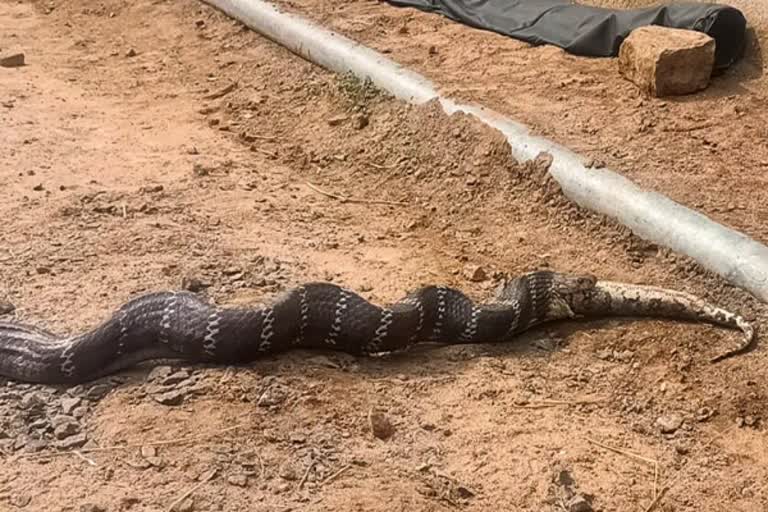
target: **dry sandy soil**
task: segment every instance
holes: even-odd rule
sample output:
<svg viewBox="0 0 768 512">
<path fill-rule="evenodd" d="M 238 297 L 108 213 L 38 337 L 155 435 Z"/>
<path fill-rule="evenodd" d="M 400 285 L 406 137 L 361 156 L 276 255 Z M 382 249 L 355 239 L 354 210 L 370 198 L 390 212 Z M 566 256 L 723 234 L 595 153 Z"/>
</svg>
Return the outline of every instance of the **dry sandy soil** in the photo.
<svg viewBox="0 0 768 512">
<path fill-rule="evenodd" d="M 538 164 L 511 162 L 503 138 L 462 116 L 447 118 L 434 106 L 408 107 L 355 80 L 339 78 L 310 65 L 196 1 L 59 2 L 0 1 L 0 52 L 25 51 L 27 67 L 0 70 L 0 216 L 0 300 L 17 306 L 2 318 L 35 322 L 63 333 L 87 329 L 137 293 L 203 283 L 202 294 L 222 305 L 256 303 L 305 280 L 329 280 L 354 289 L 376 302 L 391 302 L 422 283 L 454 285 L 479 298 L 487 295 L 499 276 L 545 267 L 686 290 L 741 312 L 762 326 L 767 308 L 688 261 L 568 204 Z M 374 360 L 319 352 L 295 352 L 235 368 L 145 368 L 65 390 L 3 381 L 0 391 L 0 511 L 444 510 L 553 510 L 593 510 L 752 511 L 768 509 L 768 453 L 765 342 L 752 352 L 711 366 L 708 361 L 738 335 L 720 328 L 672 322 L 614 321 L 560 324 L 536 330 L 510 345 L 426 347 Z M 535 48 L 458 26 L 440 18 L 371 2 L 300 1 L 289 4 L 427 74 L 458 95 L 483 101 L 649 185 L 764 241 L 767 89 L 756 45 L 746 60 L 700 95 L 676 100 L 645 100 L 615 76 L 614 61 L 574 58 L 552 48 Z M 374 437 L 369 416 L 373 410 L 393 424 L 390 438 Z M 459 54 L 449 51 L 458 36 L 464 37 Z M 469 279 L 479 266 L 489 278 Z M 318 191 L 360 200 L 342 202 Z"/>
</svg>

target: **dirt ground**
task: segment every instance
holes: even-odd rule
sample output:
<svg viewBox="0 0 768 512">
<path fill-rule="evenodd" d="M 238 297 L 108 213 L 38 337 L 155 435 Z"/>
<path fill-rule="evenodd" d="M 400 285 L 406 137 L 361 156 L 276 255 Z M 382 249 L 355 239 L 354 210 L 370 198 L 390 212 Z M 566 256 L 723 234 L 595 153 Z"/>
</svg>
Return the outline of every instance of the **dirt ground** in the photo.
<svg viewBox="0 0 768 512">
<path fill-rule="evenodd" d="M 545 267 L 686 290 L 743 313 L 762 327 L 768 309 L 683 257 L 639 240 L 611 223 L 569 205 L 537 164 L 512 162 L 502 137 L 462 116 L 445 117 L 436 106 L 407 107 L 365 84 L 318 69 L 196 1 L 0 2 L 0 53 L 25 51 L 27 67 L 0 70 L 0 216 L 0 300 L 17 306 L 2 318 L 35 322 L 62 333 L 87 329 L 137 293 L 203 283 L 202 294 L 221 304 L 253 304 L 304 281 L 322 279 L 348 286 L 379 303 L 391 302 L 422 283 L 458 286 L 478 298 L 488 294 L 499 276 Z M 237 368 L 166 367 L 141 369 L 65 390 L 4 381 L 0 390 L 0 510 L 46 511 L 423 510 L 568 510 L 755 511 L 768 509 L 767 357 L 763 340 L 753 352 L 713 365 L 708 362 L 739 334 L 717 328 L 672 321 L 613 321 L 548 325 L 508 345 L 427 347 L 376 359 L 300 351 Z M 675 100 L 644 100 L 615 75 L 614 61 L 574 58 L 552 48 L 536 48 L 458 26 L 440 18 L 371 2 L 300 1 L 289 5 L 423 72 L 460 97 L 484 102 L 646 184 L 764 241 L 764 171 L 768 170 L 766 81 L 756 45 L 745 61 L 698 96 Z M 372 410 L 392 423 L 393 435 L 382 440 L 371 433 Z M 466 38 L 457 54 L 449 51 L 456 37 Z M 473 280 L 479 266 L 488 279 Z"/>
</svg>

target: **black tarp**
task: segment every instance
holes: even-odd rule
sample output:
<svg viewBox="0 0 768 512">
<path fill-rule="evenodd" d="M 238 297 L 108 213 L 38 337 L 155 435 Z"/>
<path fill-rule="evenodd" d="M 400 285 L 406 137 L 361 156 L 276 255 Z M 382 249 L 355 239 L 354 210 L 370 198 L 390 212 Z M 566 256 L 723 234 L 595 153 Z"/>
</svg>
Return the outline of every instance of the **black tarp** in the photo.
<svg viewBox="0 0 768 512">
<path fill-rule="evenodd" d="M 438 13 L 467 25 L 503 34 L 535 45 L 548 44 L 557 46 L 572 54 L 597 57 L 609 57 L 618 55 L 620 45 L 632 30 L 642 26 L 653 25 L 701 31 L 716 39 L 716 69 L 723 69 L 734 63 L 741 55 L 744 46 L 746 19 L 740 11 L 730 6 L 687 2 L 625 10 L 601 8 L 577 4 L 569 0 L 384 0 L 391 4 L 403 7 L 414 7 L 425 11 Z"/>
</svg>

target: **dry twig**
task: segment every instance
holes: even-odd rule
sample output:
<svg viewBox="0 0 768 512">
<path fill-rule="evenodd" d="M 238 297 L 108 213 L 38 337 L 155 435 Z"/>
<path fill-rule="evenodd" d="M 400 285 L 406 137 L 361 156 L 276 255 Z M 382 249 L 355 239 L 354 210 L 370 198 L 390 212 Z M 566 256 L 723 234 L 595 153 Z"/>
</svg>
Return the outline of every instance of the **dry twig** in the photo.
<svg viewBox="0 0 768 512">
<path fill-rule="evenodd" d="M 513 404 L 513 407 L 518 408 L 528 408 L 532 409 L 545 408 L 559 406 L 571 406 L 593 404 L 602 402 L 606 400 L 605 398 L 595 398 L 597 399 L 567 400 L 545 400 L 530 402 L 526 404 Z"/>
<path fill-rule="evenodd" d="M 139 444 L 131 444 L 107 446 L 57 452 L 38 453 L 30 454 L 22 454 L 21 457 L 32 459 L 73 455 L 81 456 L 85 453 L 96 453 L 134 449 L 139 449 L 144 446 L 163 446 L 183 444 L 198 441 L 208 440 L 245 426 L 245 424 L 238 424 L 213 433 L 167 440 L 146 442 Z"/>
<path fill-rule="evenodd" d="M 352 464 L 348 464 L 343 467 L 320 482 L 320 486 L 323 486 L 335 480 L 339 477 L 345 472 L 352 468 Z"/>
<path fill-rule="evenodd" d="M 379 200 L 360 199 L 352 198 L 329 192 L 318 187 L 309 182 L 306 182 L 307 186 L 316 192 L 326 196 L 327 197 L 343 202 L 365 204 L 377 204 L 397 206 L 405 206 L 409 204 L 405 202 Z"/>
<path fill-rule="evenodd" d="M 650 459 L 634 453 L 628 451 L 613 447 L 587 437 L 586 440 L 591 443 L 605 449 L 613 452 L 619 454 L 641 461 L 653 466 L 658 465 L 658 461 L 654 459 Z"/>
<path fill-rule="evenodd" d="M 661 490 L 655 498 L 643 512 L 650 512 L 654 510 L 665 494 L 675 486 L 683 475 L 683 471 L 688 464 L 690 464 L 690 458 L 678 472 L 672 480 L 664 485 Z M 731 426 L 709 440 L 704 446 L 704 448 L 708 448 L 710 446 L 717 440 L 721 438 L 735 427 Z"/>
<path fill-rule="evenodd" d="M 314 466 L 315 464 L 315 460 L 312 460 L 308 465 L 301 479 L 298 484 L 297 489 L 297 490 L 301 490 L 306 482 L 307 479 L 311 470 Z"/>
<path fill-rule="evenodd" d="M 215 468 L 209 471 L 201 480 L 200 482 L 185 492 L 171 504 L 168 508 L 168 512 L 173 512 L 176 506 L 178 505 L 195 492 L 215 477 L 219 469 Z"/>
</svg>

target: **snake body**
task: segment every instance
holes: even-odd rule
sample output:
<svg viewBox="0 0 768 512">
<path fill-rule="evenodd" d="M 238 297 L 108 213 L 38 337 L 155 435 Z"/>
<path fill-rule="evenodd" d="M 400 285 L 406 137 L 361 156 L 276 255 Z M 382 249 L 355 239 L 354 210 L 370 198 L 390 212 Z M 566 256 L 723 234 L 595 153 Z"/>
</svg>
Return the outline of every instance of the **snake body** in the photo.
<svg viewBox="0 0 768 512">
<path fill-rule="evenodd" d="M 709 322 L 743 330 L 744 340 L 717 360 L 745 349 L 754 339 L 754 329 L 745 319 L 688 294 L 652 287 L 599 281 L 590 275 L 571 275 L 548 271 L 534 271 L 502 283 L 492 300 L 478 304 L 456 288 L 432 285 L 421 287 L 388 307 L 379 307 L 352 291 L 331 283 L 311 282 L 284 292 L 267 304 L 254 307 L 223 308 L 210 303 L 192 292 L 151 292 L 128 301 L 97 327 L 75 336 L 63 337 L 31 325 L 0 321 L 0 375 L 19 381 L 49 384 L 75 384 L 112 374 L 144 361 L 160 359 L 179 359 L 197 363 L 244 364 L 261 356 L 298 348 L 323 348 L 361 355 L 395 351 L 421 341 L 448 343 L 506 342 L 537 324 L 570 318 L 598 316 L 654 316 Z"/>
</svg>

